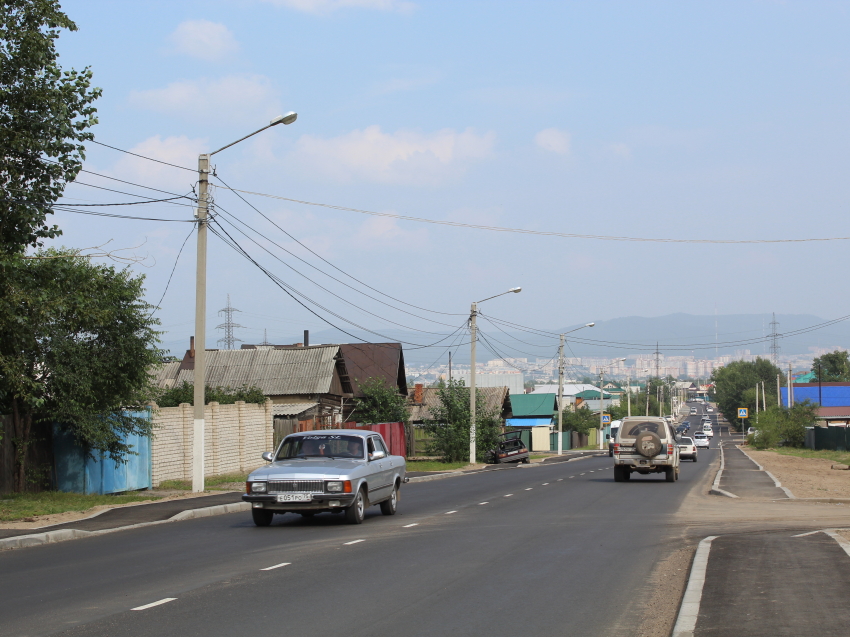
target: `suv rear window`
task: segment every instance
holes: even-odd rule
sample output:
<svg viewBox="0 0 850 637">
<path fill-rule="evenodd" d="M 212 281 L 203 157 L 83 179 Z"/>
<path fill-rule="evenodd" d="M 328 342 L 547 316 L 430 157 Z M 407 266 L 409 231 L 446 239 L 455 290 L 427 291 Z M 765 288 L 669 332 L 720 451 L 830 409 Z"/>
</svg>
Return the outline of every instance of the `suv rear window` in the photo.
<svg viewBox="0 0 850 637">
<path fill-rule="evenodd" d="M 657 422 L 639 422 L 635 423 L 625 423 L 620 427 L 619 438 L 634 438 L 640 433 L 644 431 L 650 431 L 659 435 L 660 438 L 666 438 L 665 423 Z"/>
</svg>

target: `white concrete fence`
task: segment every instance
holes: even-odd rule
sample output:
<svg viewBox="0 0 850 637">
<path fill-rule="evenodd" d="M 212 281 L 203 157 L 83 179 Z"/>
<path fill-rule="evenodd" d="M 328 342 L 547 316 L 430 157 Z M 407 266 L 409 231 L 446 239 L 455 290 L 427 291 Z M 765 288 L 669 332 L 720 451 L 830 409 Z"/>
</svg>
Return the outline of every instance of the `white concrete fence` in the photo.
<svg viewBox="0 0 850 637">
<path fill-rule="evenodd" d="M 228 473 L 246 472 L 264 464 L 260 453 L 273 450 L 273 425 L 272 402 L 267 400 L 263 405 L 246 403 L 241 401 L 226 406 L 211 401 L 205 408 L 205 475 L 210 476 Z M 193 406 L 185 403 L 177 407 L 160 408 L 153 404 L 152 483 L 154 487 L 166 480 L 192 480 Z"/>
</svg>

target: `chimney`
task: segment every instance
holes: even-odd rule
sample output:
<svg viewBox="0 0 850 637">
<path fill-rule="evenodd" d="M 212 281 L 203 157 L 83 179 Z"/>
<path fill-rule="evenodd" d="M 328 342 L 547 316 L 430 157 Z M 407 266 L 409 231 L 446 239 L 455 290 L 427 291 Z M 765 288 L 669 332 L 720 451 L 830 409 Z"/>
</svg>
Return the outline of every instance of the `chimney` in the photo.
<svg viewBox="0 0 850 637">
<path fill-rule="evenodd" d="M 195 353 L 194 336 L 190 336 L 190 344 L 189 353 L 190 357 L 194 358 L 195 357 Z"/>
<path fill-rule="evenodd" d="M 414 404 L 422 404 L 423 400 L 423 384 L 417 383 L 414 387 Z"/>
<path fill-rule="evenodd" d="M 303 346 L 305 347 L 309 347 L 309 330 L 304 330 L 303 342 Z"/>
</svg>

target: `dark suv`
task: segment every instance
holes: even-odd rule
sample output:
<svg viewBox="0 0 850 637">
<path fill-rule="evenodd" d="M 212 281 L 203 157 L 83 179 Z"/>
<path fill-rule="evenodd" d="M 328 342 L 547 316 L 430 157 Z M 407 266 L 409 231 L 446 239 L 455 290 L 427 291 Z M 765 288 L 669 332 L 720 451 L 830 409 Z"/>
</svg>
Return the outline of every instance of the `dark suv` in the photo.
<svg viewBox="0 0 850 637">
<path fill-rule="evenodd" d="M 520 437 L 520 431 L 500 434 L 496 449 L 491 450 L 491 462 L 496 463 L 505 463 L 516 462 L 529 463 L 530 461 L 528 449 Z"/>
</svg>

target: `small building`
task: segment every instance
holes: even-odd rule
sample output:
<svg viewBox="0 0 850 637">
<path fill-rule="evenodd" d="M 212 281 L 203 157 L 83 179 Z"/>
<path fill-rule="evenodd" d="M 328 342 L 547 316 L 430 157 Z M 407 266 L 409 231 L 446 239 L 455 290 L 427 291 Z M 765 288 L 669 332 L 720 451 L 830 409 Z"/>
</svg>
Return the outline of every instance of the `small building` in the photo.
<svg viewBox="0 0 850 637">
<path fill-rule="evenodd" d="M 600 408 L 600 392 L 598 388 L 594 390 L 587 390 L 580 392 L 575 395 L 575 408 L 586 408 L 594 412 L 599 412 Z M 602 409 L 606 409 L 620 404 L 620 399 L 612 394 L 607 392 L 602 392 L 602 399 L 601 401 Z"/>
<path fill-rule="evenodd" d="M 812 382 L 808 383 L 792 383 L 792 397 L 795 404 L 808 400 L 822 407 L 850 407 L 850 382 Z M 780 392 L 783 406 L 788 406 L 788 387 L 781 387 Z"/>
<path fill-rule="evenodd" d="M 408 395 L 407 407 L 410 415 L 410 422 L 415 425 L 421 425 L 431 421 L 434 417 L 431 410 L 440 404 L 439 394 L 440 388 L 436 387 L 425 387 L 421 384 L 416 384 Z M 484 407 L 487 411 L 497 413 L 503 422 L 512 414 L 512 397 L 507 387 L 477 387 L 477 393 L 484 398 Z M 468 401 L 469 388 L 463 388 Z"/>
<path fill-rule="evenodd" d="M 557 395 L 552 393 L 534 393 L 513 396 L 511 401 L 512 417 L 507 419 L 507 425 L 516 429 L 531 429 L 531 444 L 530 451 L 550 451 L 550 433 L 553 429 L 554 417 L 557 412 Z"/>
</svg>

